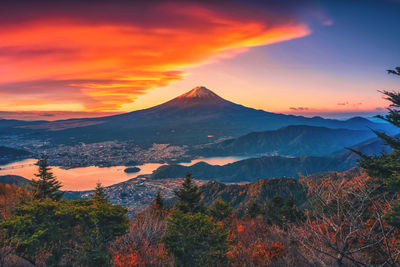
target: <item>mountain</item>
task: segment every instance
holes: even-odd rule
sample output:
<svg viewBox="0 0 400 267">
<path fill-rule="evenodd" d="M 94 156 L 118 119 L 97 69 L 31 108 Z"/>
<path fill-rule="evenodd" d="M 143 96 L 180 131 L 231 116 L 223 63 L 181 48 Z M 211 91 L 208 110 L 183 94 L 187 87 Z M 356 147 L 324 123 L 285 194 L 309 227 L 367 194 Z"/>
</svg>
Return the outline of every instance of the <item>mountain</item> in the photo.
<svg viewBox="0 0 400 267">
<path fill-rule="evenodd" d="M 87 119 L 74 119 L 50 122 L 28 123 L 19 123 L 15 126 L 9 126 L 1 129 L 0 133 L 24 133 L 25 138 L 41 138 L 57 143 L 95 142 L 114 140 L 134 140 L 142 144 L 163 143 L 192 145 L 197 144 L 203 144 L 215 141 L 223 137 L 237 137 L 255 131 L 275 130 L 290 125 L 300 125 L 319 126 L 331 128 L 341 128 L 357 130 L 365 130 L 369 128 L 390 131 L 392 126 L 385 124 L 378 124 L 362 118 L 358 118 L 345 121 L 326 119 L 319 117 L 308 118 L 300 116 L 278 114 L 250 108 L 225 100 L 207 88 L 201 86 L 195 88 L 184 94 L 165 103 L 150 108 L 112 116 Z"/>
<path fill-rule="evenodd" d="M 292 195 L 297 203 L 300 204 L 304 202 L 306 198 L 306 193 L 303 187 L 296 179 L 290 178 L 270 178 L 268 179 L 261 179 L 251 183 L 245 184 L 229 184 L 229 185 L 213 181 L 214 182 L 209 182 L 201 186 L 202 196 L 202 201 L 207 205 L 211 205 L 216 199 L 221 199 L 229 203 L 235 210 L 244 211 L 250 202 L 254 201 L 262 205 L 266 200 L 271 198 L 278 194 L 285 199 Z"/>
<path fill-rule="evenodd" d="M 209 145 L 200 149 L 190 151 L 190 153 L 197 156 L 217 156 L 255 154 L 263 154 L 287 156 L 300 156 L 304 155 L 313 156 L 326 156 L 339 150 L 356 144 L 362 141 L 370 138 L 375 135 L 372 131 L 351 130 L 345 129 L 332 129 L 324 127 L 320 127 L 303 125 L 292 125 L 273 131 L 255 132 L 236 138 L 227 140 Z"/>
<path fill-rule="evenodd" d="M 14 184 L 18 186 L 27 185 L 29 182 L 29 180 L 23 177 L 15 175 L 2 175 L 4 176 L 0 176 L 0 183 L 3 184 L 7 184 L 11 185 Z"/>
<path fill-rule="evenodd" d="M 3 146 L 0 146 L 0 164 L 6 164 L 12 161 L 20 160 L 28 158 L 32 155 L 31 153 L 25 150 L 12 148 Z"/>
<path fill-rule="evenodd" d="M 373 138 L 355 145 L 351 147 L 351 148 L 361 152 L 366 155 L 372 156 L 373 155 L 379 155 L 382 151 L 389 153 L 393 150 L 380 139 L 378 138 Z M 346 165 L 356 164 L 358 159 L 360 158 L 359 156 L 351 151 L 347 150 L 341 150 L 335 153 L 334 153 L 336 159 L 340 160 Z M 400 136 L 396 135 L 399 139 Z"/>
<path fill-rule="evenodd" d="M 185 177 L 186 172 L 191 172 L 196 179 L 207 180 L 213 180 L 223 182 L 235 182 L 254 181 L 260 179 L 275 177 L 298 177 L 300 174 L 305 175 L 328 171 L 344 171 L 354 166 L 354 164 L 348 165 L 344 164 L 340 159 L 329 157 L 317 157 L 307 156 L 288 158 L 290 157 L 272 156 L 266 156 L 258 158 L 252 158 L 239 161 L 221 166 L 217 165 L 212 165 L 202 162 L 190 166 L 176 165 L 163 165 L 153 172 L 152 179 L 177 178 Z"/>
</svg>

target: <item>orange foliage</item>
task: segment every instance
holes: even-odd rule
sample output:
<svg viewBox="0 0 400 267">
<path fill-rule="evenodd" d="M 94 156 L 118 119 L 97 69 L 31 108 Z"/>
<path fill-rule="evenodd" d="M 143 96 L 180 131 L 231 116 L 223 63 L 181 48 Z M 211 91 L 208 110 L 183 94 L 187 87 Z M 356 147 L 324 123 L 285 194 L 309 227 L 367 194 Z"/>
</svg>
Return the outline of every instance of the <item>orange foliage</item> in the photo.
<svg viewBox="0 0 400 267">
<path fill-rule="evenodd" d="M 273 241 L 279 237 L 280 239 L 279 233 L 282 231 L 276 227 L 268 225 L 260 219 L 253 219 L 249 220 L 240 220 L 233 222 L 230 232 L 229 239 L 232 247 L 228 253 L 229 262 L 230 260 L 232 266 L 266 266 L 282 258 L 286 253 L 286 247 L 282 242 L 284 241 Z"/>
<path fill-rule="evenodd" d="M 137 217 L 132 222 L 130 228 L 129 233 L 117 239 L 112 245 L 110 249 L 113 256 L 112 261 L 113 266 L 127 267 L 132 266 L 164 266 L 171 261 L 164 247 L 160 242 L 161 237 L 165 234 L 166 228 L 166 220 L 168 213 L 166 210 L 155 209 L 151 207 L 141 214 L 137 214 Z"/>
</svg>

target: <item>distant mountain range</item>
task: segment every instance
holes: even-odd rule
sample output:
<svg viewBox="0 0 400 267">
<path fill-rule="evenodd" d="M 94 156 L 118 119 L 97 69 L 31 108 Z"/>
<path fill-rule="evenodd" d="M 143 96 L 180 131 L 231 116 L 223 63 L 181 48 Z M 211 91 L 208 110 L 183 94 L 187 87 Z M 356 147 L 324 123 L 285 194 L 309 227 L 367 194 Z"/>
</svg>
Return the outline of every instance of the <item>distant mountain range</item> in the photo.
<svg viewBox="0 0 400 267">
<path fill-rule="evenodd" d="M 246 159 L 221 166 L 217 165 L 211 165 L 204 162 L 200 162 L 191 166 L 175 165 L 165 165 L 160 167 L 154 171 L 151 177 L 154 179 L 175 178 L 183 178 L 187 172 L 191 172 L 196 179 L 211 180 L 222 182 L 233 182 L 254 181 L 261 179 L 275 177 L 297 177 L 300 175 L 306 175 L 320 172 L 331 171 L 344 171 L 354 166 L 354 162 L 343 162 L 342 158 L 326 157 L 319 157 L 307 156 L 297 157 L 266 156 L 262 157 Z"/>
<path fill-rule="evenodd" d="M 324 127 L 320 127 L 303 125 L 292 125 L 273 131 L 255 132 L 239 137 L 212 144 L 197 150 L 192 150 L 190 153 L 194 155 L 207 156 L 248 155 L 262 154 L 288 156 L 327 156 L 342 149 L 356 144 L 371 138 L 376 135 L 370 130 L 363 131 L 359 130 L 337 129 L 332 129 Z"/>
<path fill-rule="evenodd" d="M 197 87 L 188 92 L 163 104 L 150 108 L 113 116 L 87 119 L 76 119 L 48 122 L 39 121 L 35 122 L 12 121 L 0 120 L 0 134 L 10 134 L 15 133 L 22 134 L 27 138 L 42 138 L 57 143 L 94 142 L 113 140 L 134 140 L 142 144 L 163 143 L 192 145 L 209 143 L 224 137 L 237 137 L 251 132 L 272 130 L 291 125 L 303 125 L 366 131 L 369 128 L 386 131 L 391 134 L 393 128 L 389 124 L 375 123 L 363 118 L 358 117 L 343 121 L 317 117 L 309 118 L 298 116 L 279 114 L 258 110 L 233 103 L 220 97 L 210 90 L 204 87 Z"/>
</svg>

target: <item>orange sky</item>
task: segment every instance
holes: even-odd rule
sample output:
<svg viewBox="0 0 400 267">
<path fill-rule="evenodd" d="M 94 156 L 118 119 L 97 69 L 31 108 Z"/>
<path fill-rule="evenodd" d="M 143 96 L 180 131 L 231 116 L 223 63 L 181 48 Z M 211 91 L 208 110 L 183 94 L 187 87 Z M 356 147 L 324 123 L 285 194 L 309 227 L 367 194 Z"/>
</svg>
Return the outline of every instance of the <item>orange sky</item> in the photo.
<svg viewBox="0 0 400 267">
<path fill-rule="evenodd" d="M 184 69 L 233 57 L 238 54 L 246 52 L 250 47 L 266 45 L 308 35 L 310 31 L 306 25 L 299 20 L 281 15 L 241 16 L 205 5 L 182 2 L 178 5 L 164 2 L 145 10 L 147 17 L 167 15 L 169 19 L 163 23 L 145 24 L 135 21 L 125 22 L 104 20 L 96 23 L 75 17 L 66 16 L 35 18 L 15 24 L 3 25 L 0 29 L 0 110 L 7 111 L 33 110 L 102 111 L 129 111 L 133 107 L 129 104 L 152 89 L 164 87 L 186 78 Z M 193 84 L 187 90 L 197 85 Z"/>
<path fill-rule="evenodd" d="M 277 1 L 251 0 L 149 0 L 145 1 L 125 0 L 105 1 L 77 0 L 59 1 L 3 0 L 0 12 L 0 118 L 36 118 L 52 120 L 77 116 L 101 116 L 147 108 L 167 101 L 199 85 L 207 87 L 226 99 L 246 106 L 269 111 L 312 116 L 332 113 L 369 116 L 384 111 L 388 104 L 377 91 L 398 89 L 398 79 L 386 74 L 385 70 L 397 66 L 400 53 L 398 46 L 400 33 L 397 26 L 400 3 L 392 1 L 368 1 L 361 6 L 358 1 L 281 0 Z"/>
</svg>

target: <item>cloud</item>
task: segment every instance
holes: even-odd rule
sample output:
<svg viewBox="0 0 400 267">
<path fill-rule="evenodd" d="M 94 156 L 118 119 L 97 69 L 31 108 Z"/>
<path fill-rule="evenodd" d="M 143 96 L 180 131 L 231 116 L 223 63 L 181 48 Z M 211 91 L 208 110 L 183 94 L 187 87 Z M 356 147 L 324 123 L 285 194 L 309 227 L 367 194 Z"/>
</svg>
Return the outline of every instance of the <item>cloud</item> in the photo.
<svg viewBox="0 0 400 267">
<path fill-rule="evenodd" d="M 307 107 L 290 107 L 289 109 L 293 111 L 305 111 L 310 109 Z"/>
<path fill-rule="evenodd" d="M 285 12 L 278 8 L 259 8 L 234 2 L 220 6 L 210 1 L 151 1 L 139 4 L 134 1 L 122 1 L 117 5 L 102 0 L 94 6 L 88 2 L 71 1 L 69 6 L 65 3 L 54 6 L 53 1 L 44 1 L 46 5 L 33 4 L 32 1 L 24 1 L 17 9 L 10 3 L 5 4 L 10 15 L 0 13 L 0 63 L 2 67 L 0 71 L 0 109 L 7 110 L 55 110 L 63 110 L 112 111 L 119 110 L 123 104 L 129 103 L 152 88 L 166 86 L 173 82 L 183 79 L 186 74 L 184 69 L 241 53 L 254 46 L 261 46 L 305 36 L 310 33 L 308 27 L 299 20 L 293 12 Z"/>
<path fill-rule="evenodd" d="M 337 105 L 344 106 L 348 105 L 350 103 L 346 101 L 347 102 L 341 102 L 337 103 Z"/>
</svg>

